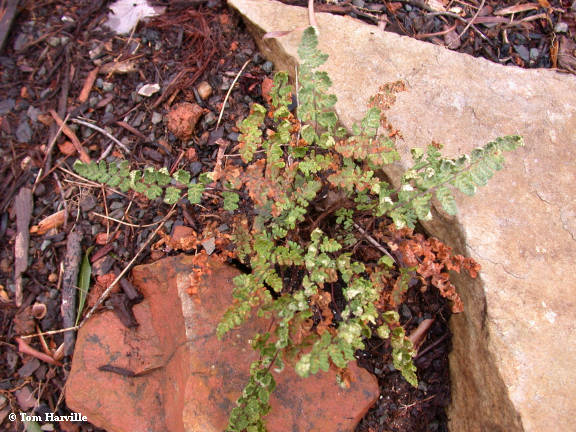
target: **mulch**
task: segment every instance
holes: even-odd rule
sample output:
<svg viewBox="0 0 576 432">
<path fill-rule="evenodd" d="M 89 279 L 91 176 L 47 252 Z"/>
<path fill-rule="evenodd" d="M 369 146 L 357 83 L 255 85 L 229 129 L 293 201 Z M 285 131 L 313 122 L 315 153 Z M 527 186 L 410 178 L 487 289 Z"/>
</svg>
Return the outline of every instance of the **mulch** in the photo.
<svg viewBox="0 0 576 432">
<path fill-rule="evenodd" d="M 367 0 L 333 0 L 316 5 L 316 11 L 350 16 L 376 26 L 381 29 L 439 45 L 455 51 L 487 59 L 496 63 L 527 68 L 552 68 L 565 73 L 576 73 L 576 3 L 572 0 L 515 0 L 401 0 L 397 1 Z M 307 6 L 307 0 L 278 0 L 285 4 Z"/>
<path fill-rule="evenodd" d="M 132 34 L 120 37 L 103 27 L 109 2 L 85 0 L 21 1 L 10 33 L 4 24 L 10 17 L 13 0 L 0 18 L 0 42 L 5 42 L 0 57 L 0 242 L 0 426 L 6 430 L 22 430 L 23 424 L 6 419 L 11 412 L 68 414 L 63 394 L 71 358 L 60 348 L 71 345 L 61 333 L 17 341 L 18 336 L 62 328 L 60 311 L 66 276 L 61 264 L 66 260 L 78 260 L 87 247 L 94 246 L 92 276 L 103 284 L 110 274 L 117 274 L 134 256 L 170 208 L 158 200 L 150 201 L 136 195 L 125 196 L 74 177 L 71 167 L 79 144 L 94 158 L 107 154 L 123 157 L 136 167 L 187 168 L 194 176 L 213 169 L 223 140 L 231 154 L 238 138 L 237 121 L 247 115 L 251 102 L 262 102 L 261 83 L 274 69 L 259 53 L 240 20 L 220 0 L 157 2 L 168 6 L 166 14 L 140 24 Z M 527 67 L 551 67 L 574 72 L 574 48 L 566 49 L 576 32 L 573 6 L 566 0 L 526 3 L 514 13 L 501 13 L 513 3 L 468 0 L 448 4 L 418 1 L 386 2 L 356 1 L 320 3 L 316 9 L 354 16 L 385 29 L 443 45 L 452 44 L 453 49 L 501 63 Z M 378 377 L 382 396 L 356 430 L 361 431 L 447 431 L 445 409 L 450 400 L 448 354 L 450 349 L 449 310 L 444 300 L 430 291 L 411 290 L 400 313 L 409 332 L 420 317 L 436 318 L 416 359 L 420 385 L 413 389 L 391 366 L 389 345 L 370 339 L 364 351 L 358 352 L 359 363 Z M 231 222 L 221 208 L 221 200 L 215 195 L 198 208 L 178 205 L 172 218 L 164 223 L 165 234 L 180 224 L 192 227 L 198 233 L 210 231 L 226 232 Z M 180 140 L 168 130 L 165 117 L 172 107 L 183 100 L 198 104 L 205 111 L 190 140 Z M 129 322 L 129 312 L 121 307 L 131 300 L 130 288 L 125 286 L 106 304 Z M 147 248 L 138 258 L 137 263 L 149 262 L 175 252 L 165 243 Z M 236 76 L 247 60 L 247 66 L 230 95 L 219 129 L 215 128 L 226 94 Z M 55 423 L 54 431 L 96 431 L 91 424 Z M 20 238 L 27 213 L 36 229 L 27 242 Z M 160 90 L 148 97 L 137 93 L 145 84 L 160 83 Z M 19 273 L 24 287 L 20 307 L 15 304 Z M 86 304 L 93 305 L 98 295 L 98 283 Z M 15 260 L 15 250 L 28 253 L 28 259 Z M 34 209 L 25 209 L 30 191 Z M 42 226 L 48 216 L 56 227 Z M 104 129 L 106 133 L 87 126 L 86 122 Z M 65 119 L 69 129 L 58 130 Z M 79 238 L 71 241 L 71 227 Z M 205 96 L 206 86 L 207 82 L 212 94 Z M 306 1 L 284 1 L 292 4 Z"/>
</svg>

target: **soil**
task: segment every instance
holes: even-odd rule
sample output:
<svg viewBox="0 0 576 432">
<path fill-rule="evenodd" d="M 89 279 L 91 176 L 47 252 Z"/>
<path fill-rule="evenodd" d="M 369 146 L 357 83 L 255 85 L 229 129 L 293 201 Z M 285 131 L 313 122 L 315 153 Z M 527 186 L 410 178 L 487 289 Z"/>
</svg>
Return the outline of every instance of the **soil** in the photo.
<svg viewBox="0 0 576 432">
<path fill-rule="evenodd" d="M 83 247 L 96 246 L 92 254 L 107 257 L 92 269 L 96 280 L 129 263 L 170 207 L 157 200 L 151 201 L 135 195 L 128 197 L 85 182 L 74 176 L 71 167 L 77 156 L 70 134 L 60 134 L 55 118 L 84 120 L 106 129 L 107 135 L 78 123 L 66 122 L 93 159 L 107 152 L 129 160 L 131 165 L 189 169 L 194 174 L 213 170 L 221 141 L 226 141 L 231 154 L 238 139 L 237 121 L 245 117 L 252 102 L 262 102 L 261 82 L 273 72 L 273 65 L 262 57 L 238 17 L 219 0 L 191 2 L 172 1 L 165 14 L 140 25 L 130 35 L 118 36 L 103 27 L 109 2 L 86 0 L 22 1 L 0 57 L 0 157 L 0 427 L 4 430 L 23 430 L 23 424 L 7 420 L 8 413 L 23 411 L 39 414 L 43 412 L 68 413 L 63 394 L 71 359 L 55 352 L 65 340 L 61 333 L 25 340 L 34 349 L 49 353 L 63 364 L 54 365 L 19 351 L 15 336 L 63 328 L 60 315 L 63 276 L 61 265 L 69 256 L 67 244 L 73 225 L 81 235 Z M 358 427 L 357 431 L 447 431 L 445 409 L 450 400 L 448 354 L 450 349 L 449 306 L 435 291 L 412 288 L 400 311 L 403 325 L 411 332 L 420 317 L 436 318 L 417 356 L 419 388 L 413 388 L 391 366 L 390 347 L 378 340 L 369 340 L 365 350 L 357 353 L 359 363 L 378 377 L 382 392 L 379 400 Z M 491 43 L 467 30 L 459 50 L 485 56 L 495 61 L 529 67 L 559 67 L 567 63 L 552 55 L 555 43 L 566 36 L 553 30 L 562 21 L 574 35 L 574 14 L 566 0 L 552 1 L 551 8 L 544 7 L 547 18 L 527 20 L 510 28 L 508 50 L 500 43 Z M 467 25 L 447 15 L 435 15 L 410 3 L 361 2 L 327 3 L 321 7 L 335 12 L 353 14 L 391 30 L 412 35 L 437 32 L 454 25 L 457 33 Z M 15 255 L 24 211 L 16 204 L 18 195 L 26 187 L 33 190 L 32 226 L 64 209 L 59 227 L 30 237 L 28 266 L 23 271 L 25 287 L 21 307 L 15 305 Z M 216 229 L 223 231 L 232 223 L 221 209 L 222 201 L 215 195 L 193 209 L 181 202 L 164 229 L 168 234 L 175 225 L 188 225 L 200 233 Z M 199 105 L 204 111 L 191 136 L 178 137 L 168 130 L 166 115 L 175 104 L 185 101 Z M 96 431 L 95 427 L 86 423 L 57 423 L 54 431 Z M 165 249 L 146 248 L 136 263 L 150 262 L 172 252 Z M 228 100 L 219 129 L 215 126 L 228 90 L 246 61 L 250 59 Z M 137 94 L 142 85 L 160 83 L 160 90 L 148 97 Z M 489 0 L 481 3 L 495 10 L 510 5 Z M 82 91 L 89 77 L 95 77 L 95 88 L 87 93 Z M 130 69 L 102 71 L 113 61 Z M 519 21 L 540 11 L 535 9 L 514 15 Z M 113 308 L 124 301 L 117 297 L 103 306 Z M 127 154 L 111 140 L 111 136 L 130 149 Z M 475 7 L 458 2 L 471 16 Z M 99 294 L 96 290 L 86 303 L 91 306 Z M 521 46 L 529 50 L 529 59 L 524 62 Z M 449 33 L 426 38 L 438 42 Z M 204 96 L 206 87 L 207 82 L 212 95 Z M 502 35 L 502 22 L 495 27 Z M 117 294 L 130 297 L 128 291 Z"/>
<path fill-rule="evenodd" d="M 377 26 L 381 29 L 443 46 L 456 51 L 487 59 L 496 63 L 527 68 L 554 68 L 561 72 L 576 73 L 576 43 L 574 39 L 576 32 L 576 2 L 572 0 L 541 0 L 530 2 L 503 0 L 473 0 L 469 1 L 455 0 L 403 0 L 386 2 L 381 0 L 330 0 L 317 5 L 315 10 L 349 16 Z M 306 6 L 307 0 L 278 0 L 289 5 Z"/>
</svg>

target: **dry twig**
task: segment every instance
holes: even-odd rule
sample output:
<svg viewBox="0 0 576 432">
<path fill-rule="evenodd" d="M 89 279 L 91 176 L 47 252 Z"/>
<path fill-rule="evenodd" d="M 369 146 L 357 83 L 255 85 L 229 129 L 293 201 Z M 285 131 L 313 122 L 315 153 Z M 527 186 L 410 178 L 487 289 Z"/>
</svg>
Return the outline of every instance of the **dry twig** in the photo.
<svg viewBox="0 0 576 432">
<path fill-rule="evenodd" d="M 130 151 L 125 145 L 112 135 L 104 129 L 101 128 L 91 123 L 82 120 L 77 118 L 74 118 L 70 120 L 73 122 L 95 130 L 100 133 L 104 135 L 115 143 L 122 149 L 127 153 L 130 153 Z"/>
<path fill-rule="evenodd" d="M 397 263 L 396 259 L 381 245 L 361 227 L 356 223 L 354 223 L 354 227 L 375 247 L 389 257 L 396 263 Z"/>
<path fill-rule="evenodd" d="M 219 126 L 222 118 L 225 107 L 226 107 L 227 101 L 236 83 L 244 70 L 251 61 L 249 58 L 244 64 L 236 76 L 229 88 L 224 99 L 220 112 L 216 125 L 215 129 L 218 129 Z"/>
</svg>

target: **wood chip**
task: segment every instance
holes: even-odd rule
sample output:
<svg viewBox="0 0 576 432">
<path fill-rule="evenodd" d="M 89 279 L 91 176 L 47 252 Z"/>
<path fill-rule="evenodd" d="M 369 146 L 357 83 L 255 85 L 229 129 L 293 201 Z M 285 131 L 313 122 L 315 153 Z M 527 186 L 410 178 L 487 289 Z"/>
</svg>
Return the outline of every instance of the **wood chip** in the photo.
<svg viewBox="0 0 576 432">
<path fill-rule="evenodd" d="M 124 60 L 126 61 L 113 62 L 107 63 L 100 67 L 100 74 L 126 74 L 137 71 L 137 65 L 135 61 L 131 60 Z"/>
<path fill-rule="evenodd" d="M 17 231 L 15 243 L 15 258 L 14 262 L 15 286 L 15 300 L 17 307 L 21 306 L 23 298 L 23 284 L 22 273 L 26 271 L 28 264 L 29 234 L 29 226 L 33 209 L 33 198 L 31 188 L 22 188 L 17 196 L 15 200 L 15 208 L 17 224 Z"/>
<path fill-rule="evenodd" d="M 78 98 L 78 102 L 83 103 L 87 101 L 95 81 L 99 72 L 100 67 L 96 67 L 96 68 L 89 72 L 86 78 L 82 89 L 80 94 Z"/>
<path fill-rule="evenodd" d="M 37 225 L 30 227 L 30 233 L 36 235 L 43 235 L 47 233 L 51 229 L 59 227 L 63 225 L 66 219 L 66 210 L 61 210 L 45 218 Z"/>
<path fill-rule="evenodd" d="M 66 255 L 64 261 L 64 272 L 62 286 L 62 298 L 61 309 L 62 323 L 64 328 L 74 327 L 77 313 L 76 306 L 76 297 L 78 290 L 77 284 L 80 264 L 82 256 L 82 251 L 81 247 L 82 235 L 79 230 L 72 230 L 68 236 L 67 242 Z M 64 334 L 64 355 L 72 355 L 75 341 L 75 332 L 69 331 Z"/>
<path fill-rule="evenodd" d="M 524 4 L 519 4 L 495 11 L 494 14 L 498 16 L 507 15 L 518 13 L 539 9 L 540 5 L 537 3 L 522 3 Z"/>
</svg>

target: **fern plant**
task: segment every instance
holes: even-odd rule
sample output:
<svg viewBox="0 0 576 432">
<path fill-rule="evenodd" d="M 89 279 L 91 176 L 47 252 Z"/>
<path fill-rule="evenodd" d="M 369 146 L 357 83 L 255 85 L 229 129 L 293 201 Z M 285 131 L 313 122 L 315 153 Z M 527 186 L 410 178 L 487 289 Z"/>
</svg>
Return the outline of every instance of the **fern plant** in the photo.
<svg viewBox="0 0 576 432">
<path fill-rule="evenodd" d="M 152 167 L 147 167 L 143 170 L 130 170 L 129 162 L 125 161 L 109 163 L 105 161 L 84 163 L 77 159 L 74 165 L 74 169 L 78 174 L 87 179 L 105 184 L 111 187 L 115 187 L 124 192 L 131 190 L 144 195 L 149 199 L 155 199 L 164 195 L 163 201 L 168 204 L 175 204 L 182 196 L 182 190 L 187 189 L 187 198 L 192 205 L 200 202 L 206 184 L 211 181 L 208 175 L 200 176 L 199 182 L 191 181 L 190 173 L 184 170 L 178 170 L 171 176 L 166 168 L 156 169 Z"/>
<path fill-rule="evenodd" d="M 401 302 L 410 280 L 415 277 L 428 280 L 453 302 L 454 311 L 461 311 L 461 302 L 449 280 L 448 271 L 465 269 L 474 277 L 479 267 L 470 259 L 448 254 L 435 243 L 426 246 L 436 263 L 432 265 L 429 257 L 411 260 L 408 248 L 400 250 L 407 253 L 385 254 L 376 262 L 366 264 L 355 258 L 351 248 L 359 240 L 350 232 L 357 226 L 356 219 L 369 217 L 394 222 L 389 232 L 414 228 L 417 221 L 431 219 L 432 198 L 436 197 L 446 212 L 453 215 L 456 211 L 454 189 L 472 195 L 503 167 L 503 152 L 513 150 L 523 143 L 518 135 L 499 138 L 467 155 L 455 159 L 443 158 L 437 146 L 412 150 L 414 164 L 402 177 L 400 188 L 396 190 L 379 174 L 382 167 L 399 159 L 394 143 L 387 137 L 378 135 L 383 119 L 378 108 L 371 108 L 350 137 L 341 126 L 333 109 L 337 97 L 328 93 L 331 82 L 327 73 L 317 70 L 328 58 L 317 49 L 317 35 L 312 27 L 305 31 L 298 51 L 300 61 L 297 117 L 288 110 L 294 92 L 285 73 L 276 74 L 269 109 L 255 103 L 247 119 L 241 123 L 240 154 L 247 165 L 237 186 L 254 206 L 256 216 L 249 230 L 244 223 L 236 227 L 237 257 L 252 267 L 252 273 L 235 278 L 234 303 L 226 313 L 217 329 L 220 338 L 254 314 L 274 318 L 274 328 L 254 338 L 253 346 L 261 356 L 252 364 L 250 380 L 231 414 L 228 431 L 265 431 L 264 416 L 270 411 L 269 398 L 275 384 L 270 368 L 283 369 L 285 362 L 293 363 L 296 372 L 303 377 L 335 367 L 343 370 L 354 357 L 354 352 L 364 347 L 364 339 L 373 335 L 390 340 L 394 365 L 412 385 L 417 385 L 416 369 L 412 361 L 413 347 L 399 321 L 399 314 L 390 306 Z M 320 212 L 314 204 L 332 193 L 339 198 Z M 345 305 L 336 316 L 336 300 L 331 294 L 335 285 L 341 291 Z M 255 159 L 257 150 L 263 150 L 263 158 Z"/>
<path fill-rule="evenodd" d="M 237 258 L 252 268 L 251 274 L 240 274 L 234 281 L 233 303 L 218 325 L 217 334 L 220 339 L 254 314 L 274 319 L 270 330 L 252 337 L 252 345 L 260 357 L 251 365 L 250 378 L 230 416 L 228 431 L 266 431 L 264 418 L 270 409 L 270 397 L 276 386 L 272 370 L 282 370 L 288 363 L 302 378 L 335 367 L 343 372 L 357 350 L 364 348 L 364 339 L 374 336 L 389 340 L 394 365 L 412 385 L 417 386 L 416 369 L 412 361 L 414 350 L 396 311 L 412 281 L 434 286 L 453 303 L 453 312 L 462 311 L 462 304 L 449 278 L 449 270 L 467 271 L 473 278 L 480 268 L 473 260 L 455 255 L 441 242 L 411 233 L 417 222 L 430 219 L 434 196 L 448 214 L 455 214 L 454 190 L 472 195 L 503 167 L 503 153 L 523 145 L 521 137 L 510 136 L 499 138 L 465 156 L 452 159 L 443 157 L 437 145 L 412 150 L 413 164 L 402 176 L 400 187 L 396 189 L 382 176 L 382 167 L 399 160 L 394 141 L 377 133 L 385 123 L 378 108 L 371 108 L 350 135 L 340 126 L 334 108 L 337 98 L 328 92 L 332 82 L 326 72 L 317 70 L 328 57 L 319 51 L 316 31 L 311 27 L 304 31 L 298 52 L 301 62 L 296 90 L 290 85 L 287 73 L 276 73 L 268 107 L 254 103 L 249 114 L 239 125 L 240 134 L 239 151 L 245 167 L 222 171 L 217 177 L 205 172 L 196 183 L 182 169 L 171 176 L 166 169 L 130 170 L 127 163 L 74 164 L 76 171 L 82 176 L 126 191 L 130 189 L 144 194 L 151 199 L 163 196 L 166 203 L 176 203 L 185 189 L 190 203 L 199 203 L 206 184 L 219 177 L 224 209 L 234 212 L 242 201 L 244 209 L 252 208 L 250 223 L 246 217 L 233 227 Z M 388 249 L 380 245 L 381 257 L 367 261 L 355 254 L 359 240 L 365 233 L 359 224 L 359 220 L 368 220 L 383 230 L 380 234 Z M 297 93 L 297 114 L 291 112 L 292 96 Z M 343 377 L 340 384 L 348 385 Z"/>
</svg>

